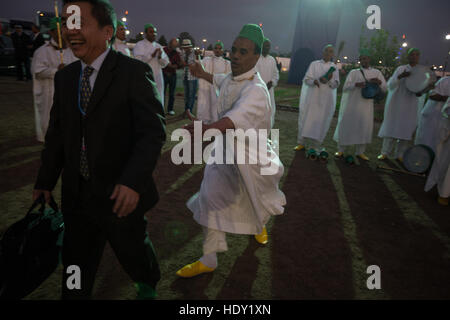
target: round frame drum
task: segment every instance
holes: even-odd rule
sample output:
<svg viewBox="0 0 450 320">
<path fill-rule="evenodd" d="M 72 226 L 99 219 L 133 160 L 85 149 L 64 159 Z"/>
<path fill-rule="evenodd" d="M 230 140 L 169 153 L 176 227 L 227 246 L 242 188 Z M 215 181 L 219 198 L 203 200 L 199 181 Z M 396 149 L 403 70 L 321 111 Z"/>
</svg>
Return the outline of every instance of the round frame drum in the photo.
<svg viewBox="0 0 450 320">
<path fill-rule="evenodd" d="M 430 70 L 425 66 L 417 65 L 410 70 L 411 74 L 410 76 L 406 78 L 405 83 L 406 88 L 410 91 L 414 93 L 418 93 L 424 90 L 429 85 L 431 78 L 431 70 Z"/>
<path fill-rule="evenodd" d="M 422 174 L 426 172 L 430 169 L 434 159 L 435 154 L 432 149 L 425 145 L 416 145 L 406 150 L 403 159 L 403 164 L 408 171 L 415 173 Z"/>
</svg>

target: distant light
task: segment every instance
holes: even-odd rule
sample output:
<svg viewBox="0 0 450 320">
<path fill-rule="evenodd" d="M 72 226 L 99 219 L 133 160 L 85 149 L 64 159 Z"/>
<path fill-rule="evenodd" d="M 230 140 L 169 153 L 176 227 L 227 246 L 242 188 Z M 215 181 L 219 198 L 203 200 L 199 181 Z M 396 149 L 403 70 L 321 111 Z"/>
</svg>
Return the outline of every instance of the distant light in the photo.
<svg viewBox="0 0 450 320">
<path fill-rule="evenodd" d="M 407 47 L 408 46 L 407 42 L 405 42 L 401 45 L 404 47 Z"/>
<path fill-rule="evenodd" d="M 445 38 L 447 39 L 445 40 L 450 40 L 450 34 L 447 34 Z"/>
<path fill-rule="evenodd" d="M 283 67 L 282 70 L 284 72 L 286 72 L 288 69 L 285 67 Z"/>
<path fill-rule="evenodd" d="M 207 39 L 205 38 L 201 40 L 203 41 L 202 42 L 206 43 L 207 41 Z"/>
<path fill-rule="evenodd" d="M 443 68 L 442 64 L 441 66 L 439 66 L 440 69 L 444 69 Z"/>
<path fill-rule="evenodd" d="M 404 33 L 402 36 L 402 39 L 406 39 L 406 35 Z"/>
<path fill-rule="evenodd" d="M 143 33 L 145 32 L 140 32 L 141 35 L 145 34 Z"/>
<path fill-rule="evenodd" d="M 44 14 L 42 13 L 40 13 L 40 16 L 44 16 Z"/>
<path fill-rule="evenodd" d="M 436 70 L 438 68 L 435 66 L 434 65 L 433 70 Z"/>
<path fill-rule="evenodd" d="M 126 16 L 125 18 L 124 16 L 122 19 L 123 22 L 126 22 L 127 20 Z"/>
<path fill-rule="evenodd" d="M 380 59 L 379 64 L 382 64 L 382 61 Z"/>
<path fill-rule="evenodd" d="M 358 61 L 358 64 L 360 64 L 360 61 Z"/>
<path fill-rule="evenodd" d="M 41 13 L 39 12 L 41 11 L 37 11 L 37 14 Z"/>
<path fill-rule="evenodd" d="M 341 62 L 338 58 L 337 62 L 340 63 Z"/>
<path fill-rule="evenodd" d="M 349 58 L 346 56 L 343 58 L 346 60 Z"/>
<path fill-rule="evenodd" d="M 263 24 L 261 23 L 259 23 L 259 25 L 262 29 Z"/>
<path fill-rule="evenodd" d="M 129 35 L 130 33 L 129 29 L 128 31 L 127 29 L 125 32 L 126 35 Z"/>
<path fill-rule="evenodd" d="M 128 11 L 125 11 L 125 15 L 128 15 Z"/>
</svg>

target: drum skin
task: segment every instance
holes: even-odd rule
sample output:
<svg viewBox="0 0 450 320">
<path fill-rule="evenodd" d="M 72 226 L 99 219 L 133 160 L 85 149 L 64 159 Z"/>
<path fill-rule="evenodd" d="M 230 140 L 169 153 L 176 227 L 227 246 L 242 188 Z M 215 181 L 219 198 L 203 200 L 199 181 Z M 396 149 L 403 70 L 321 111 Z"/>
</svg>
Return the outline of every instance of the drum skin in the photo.
<svg viewBox="0 0 450 320">
<path fill-rule="evenodd" d="M 410 76 L 406 78 L 405 83 L 406 88 L 410 91 L 414 93 L 418 93 L 422 91 L 429 85 L 431 78 L 431 72 L 427 67 L 423 66 L 416 66 L 411 69 L 411 74 Z"/>
<path fill-rule="evenodd" d="M 430 169 L 434 159 L 434 153 L 432 149 L 425 145 L 415 145 L 407 150 L 404 155 L 403 160 L 403 164 L 408 171 L 415 173 L 421 174 L 425 173 Z"/>
</svg>

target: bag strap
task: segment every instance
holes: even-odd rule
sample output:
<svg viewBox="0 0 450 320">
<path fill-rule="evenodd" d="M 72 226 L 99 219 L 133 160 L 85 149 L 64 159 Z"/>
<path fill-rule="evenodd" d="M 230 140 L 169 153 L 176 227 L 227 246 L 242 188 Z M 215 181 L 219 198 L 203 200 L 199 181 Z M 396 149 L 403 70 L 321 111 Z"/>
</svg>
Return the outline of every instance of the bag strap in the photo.
<svg viewBox="0 0 450 320">
<path fill-rule="evenodd" d="M 41 196 L 36 199 L 30 207 L 26 214 L 27 217 L 40 203 L 41 207 L 39 210 L 42 214 L 44 212 L 45 206 L 46 204 L 45 199 L 43 194 L 41 194 Z M 50 197 L 49 206 L 56 212 L 58 212 L 59 211 L 58 206 L 56 202 L 53 197 L 53 196 Z"/>
<path fill-rule="evenodd" d="M 364 72 L 363 71 L 361 67 L 360 70 L 363 76 L 365 81 L 368 82 L 366 77 L 365 76 Z"/>
</svg>

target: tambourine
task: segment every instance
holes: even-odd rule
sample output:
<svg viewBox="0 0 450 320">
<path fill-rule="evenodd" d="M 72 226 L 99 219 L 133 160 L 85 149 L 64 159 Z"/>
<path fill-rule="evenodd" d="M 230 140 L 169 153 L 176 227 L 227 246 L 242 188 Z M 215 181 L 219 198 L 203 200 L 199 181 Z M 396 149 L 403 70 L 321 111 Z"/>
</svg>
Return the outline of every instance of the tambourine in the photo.
<svg viewBox="0 0 450 320">
<path fill-rule="evenodd" d="M 425 66 L 418 65 L 411 68 L 410 72 L 410 76 L 406 78 L 405 83 L 406 88 L 411 92 L 416 94 L 421 92 L 427 88 L 431 81 L 431 70 Z"/>
</svg>

